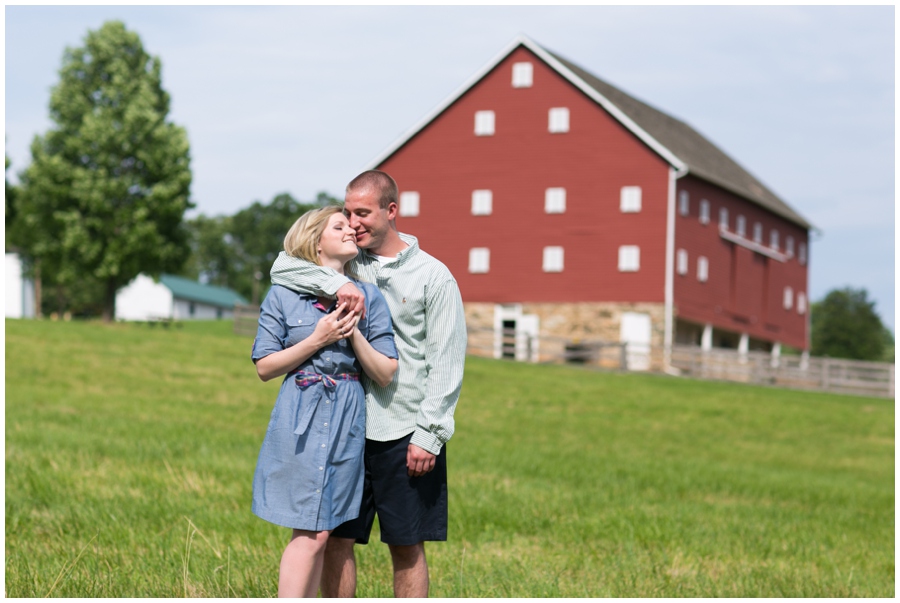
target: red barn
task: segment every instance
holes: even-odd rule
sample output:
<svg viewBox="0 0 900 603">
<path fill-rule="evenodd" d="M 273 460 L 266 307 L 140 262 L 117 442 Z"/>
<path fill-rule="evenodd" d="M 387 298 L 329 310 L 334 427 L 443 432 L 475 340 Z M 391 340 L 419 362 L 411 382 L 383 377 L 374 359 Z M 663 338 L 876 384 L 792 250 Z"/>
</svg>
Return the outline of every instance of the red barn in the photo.
<svg viewBox="0 0 900 603">
<path fill-rule="evenodd" d="M 441 105 L 371 164 L 395 177 L 401 190 L 399 229 L 418 236 L 422 248 L 444 262 L 459 282 L 470 326 L 494 329 L 495 355 L 501 355 L 501 328 L 513 328 L 521 335 L 516 356 L 538 358 L 538 349 L 528 348 L 526 335 L 556 336 L 562 340 L 603 339 L 670 349 L 673 343 L 779 351 L 781 344 L 808 349 L 808 236 L 811 225 L 768 188 L 690 126 L 630 96 L 524 37 L 515 41 Z M 665 366 L 663 356 L 652 363 Z"/>
</svg>

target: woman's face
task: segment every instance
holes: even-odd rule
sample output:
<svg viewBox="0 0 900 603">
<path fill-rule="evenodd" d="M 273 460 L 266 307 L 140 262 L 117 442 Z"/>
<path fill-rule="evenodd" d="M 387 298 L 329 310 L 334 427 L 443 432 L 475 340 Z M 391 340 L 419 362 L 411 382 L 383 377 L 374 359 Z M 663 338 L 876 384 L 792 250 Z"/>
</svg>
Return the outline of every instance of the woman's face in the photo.
<svg viewBox="0 0 900 603">
<path fill-rule="evenodd" d="M 355 231 L 350 226 L 347 218 L 342 213 L 334 213 L 329 219 L 320 239 L 318 252 L 322 260 L 338 260 L 342 263 L 354 258 L 358 254 Z"/>
</svg>

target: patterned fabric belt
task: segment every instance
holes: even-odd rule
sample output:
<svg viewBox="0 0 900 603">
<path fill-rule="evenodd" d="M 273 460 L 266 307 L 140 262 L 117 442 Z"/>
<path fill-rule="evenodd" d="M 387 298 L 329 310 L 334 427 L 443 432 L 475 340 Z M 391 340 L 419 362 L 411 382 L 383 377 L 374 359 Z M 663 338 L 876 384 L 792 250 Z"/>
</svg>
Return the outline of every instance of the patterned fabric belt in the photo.
<svg viewBox="0 0 900 603">
<path fill-rule="evenodd" d="M 295 382 L 298 387 L 304 387 L 321 382 L 327 388 L 333 389 L 339 380 L 355 381 L 359 381 L 359 373 L 326 374 L 312 373 L 304 371 L 295 371 L 294 376 Z"/>
<path fill-rule="evenodd" d="M 359 381 L 359 373 L 327 374 L 321 374 L 297 370 L 290 373 L 294 375 L 294 379 L 298 389 L 306 388 L 313 385 L 321 383 L 323 388 L 317 390 L 315 394 L 309 399 L 307 404 L 297 404 L 294 435 L 303 435 L 307 430 L 313 415 L 321 399 L 326 396 L 326 391 L 335 389 L 338 381 Z"/>
</svg>

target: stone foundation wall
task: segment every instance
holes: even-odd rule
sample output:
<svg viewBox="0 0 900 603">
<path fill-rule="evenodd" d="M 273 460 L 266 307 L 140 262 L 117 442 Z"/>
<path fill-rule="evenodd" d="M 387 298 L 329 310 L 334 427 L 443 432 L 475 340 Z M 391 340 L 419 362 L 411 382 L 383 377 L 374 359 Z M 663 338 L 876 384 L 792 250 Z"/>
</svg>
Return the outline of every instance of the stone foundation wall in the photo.
<svg viewBox="0 0 900 603">
<path fill-rule="evenodd" d="M 620 342 L 621 315 L 626 312 L 635 312 L 649 314 L 651 322 L 651 370 L 661 370 L 664 339 L 664 303 L 587 302 L 573 303 L 521 303 L 522 315 L 536 315 L 539 320 L 539 361 L 561 360 L 567 343 Z M 494 317 L 497 304 L 469 302 L 464 304 L 469 335 L 469 354 L 492 357 L 494 348 Z M 600 365 L 619 364 L 620 350 L 611 348 L 601 354 Z"/>
</svg>

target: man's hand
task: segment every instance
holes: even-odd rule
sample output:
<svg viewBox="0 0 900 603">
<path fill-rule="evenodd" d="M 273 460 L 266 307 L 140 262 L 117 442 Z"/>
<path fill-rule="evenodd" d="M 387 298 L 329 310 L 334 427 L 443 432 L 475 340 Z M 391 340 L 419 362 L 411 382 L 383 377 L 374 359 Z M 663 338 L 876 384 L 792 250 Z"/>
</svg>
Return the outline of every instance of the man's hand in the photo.
<svg viewBox="0 0 900 603">
<path fill-rule="evenodd" d="M 362 320 L 365 316 L 365 295 L 352 283 L 346 283 L 337 290 L 336 295 L 338 304 L 343 303 L 347 312 L 352 312 Z"/>
<path fill-rule="evenodd" d="M 433 454 L 415 445 L 411 444 L 408 446 L 407 459 L 408 475 L 418 477 L 432 471 L 435 465 L 436 456 Z"/>
</svg>

